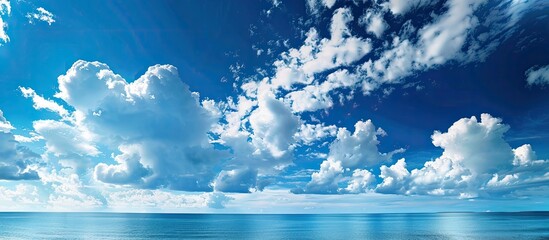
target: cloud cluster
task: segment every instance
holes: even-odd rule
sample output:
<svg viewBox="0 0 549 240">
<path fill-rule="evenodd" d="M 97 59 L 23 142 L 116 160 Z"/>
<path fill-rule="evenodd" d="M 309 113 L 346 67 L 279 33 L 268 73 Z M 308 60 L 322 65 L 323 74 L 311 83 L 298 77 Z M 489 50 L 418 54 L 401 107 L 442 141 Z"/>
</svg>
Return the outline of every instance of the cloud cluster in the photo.
<svg viewBox="0 0 549 240">
<path fill-rule="evenodd" d="M 19 145 L 11 131 L 15 128 L 10 123 L 3 115 L 3 113 L 0 109 L 0 180 L 35 180 L 40 178 L 36 170 L 36 164 L 40 156 L 27 148 Z"/>
<path fill-rule="evenodd" d="M 541 186 L 549 181 L 549 160 L 538 159 L 530 144 L 525 144 L 514 149 L 504 140 L 504 135 L 510 128 L 499 119 L 483 113 L 479 121 L 475 116 L 458 120 L 444 133 L 436 131 L 432 135 L 433 145 L 443 149 L 442 155 L 432 160 L 426 161 L 422 168 L 408 170 L 404 157 L 392 165 L 381 165 L 377 179 L 370 169 L 390 160 L 395 153 L 403 152 L 403 148 L 387 153 L 379 153 L 377 147 L 379 143 L 377 136 L 386 135 L 383 130 L 375 128 L 371 121 L 359 122 L 355 125 L 355 131 L 352 135 L 344 128 L 339 129 L 337 137 L 331 145 L 327 159 L 321 163 L 319 171 L 312 173 L 310 182 L 303 189 L 299 188 L 291 190 L 295 193 L 333 194 L 360 193 L 374 191 L 387 194 L 450 196 L 465 198 L 512 196 L 519 189 L 525 189 Z"/>
<path fill-rule="evenodd" d="M 327 159 L 322 162 L 319 171 L 312 173 L 311 180 L 304 189 L 297 189 L 291 190 L 295 193 L 305 193 L 330 194 L 350 192 L 355 193 L 364 192 L 375 181 L 375 177 L 367 170 L 362 168 L 377 166 L 381 163 L 391 160 L 393 154 L 404 151 L 400 149 L 387 153 L 380 153 L 378 149 L 378 136 L 383 136 L 387 133 L 380 128 L 376 128 L 370 119 L 364 122 L 360 121 L 355 124 L 355 131 L 352 133 L 345 128 L 339 128 L 336 139 L 331 143 L 329 153 Z M 348 186 L 345 188 L 340 187 L 340 183 L 345 182 L 344 174 L 352 173 L 351 179 L 348 182 Z"/>
<path fill-rule="evenodd" d="M 502 123 L 501 119 L 493 117 L 488 114 L 482 114 L 479 122 L 476 117 L 459 119 L 444 133 L 436 131 L 432 136 L 433 144 L 444 149 L 442 155 L 433 160 L 425 162 L 424 167 L 407 171 L 404 158 L 391 166 L 382 166 L 380 175 L 382 182 L 377 186 L 376 191 L 383 193 L 434 195 L 444 195 L 457 196 L 461 198 L 471 198 L 507 195 L 520 188 L 527 188 L 546 184 L 549 180 L 549 160 L 539 160 L 529 144 L 526 144 L 514 149 L 504 140 L 504 135 L 510 127 Z"/>
<path fill-rule="evenodd" d="M 29 23 L 34 24 L 36 20 L 37 21 L 42 21 L 48 23 L 48 25 L 50 25 L 55 22 L 54 16 L 53 14 L 42 7 L 38 7 L 35 11 L 31 13 L 32 12 L 27 13 L 26 18 L 28 19 Z"/>
<path fill-rule="evenodd" d="M 25 17 L 28 19 L 29 23 L 34 24 L 35 21 L 43 21 L 51 25 L 55 20 L 53 14 L 42 7 L 36 8 L 33 3 L 22 1 L 17 1 L 13 7 L 17 7 L 19 11 L 14 11 L 15 14 L 20 14 L 21 11 L 25 11 L 29 8 L 32 8 L 32 12 L 26 13 Z M 0 0 L 0 46 L 10 41 L 10 39 L 7 33 L 8 24 L 6 22 L 6 18 L 11 16 L 12 12 L 12 5 L 10 0 Z"/>
<path fill-rule="evenodd" d="M 194 208 L 202 208 L 207 207 L 217 209 L 225 208 L 225 205 L 231 198 L 221 193 L 186 194 L 159 190 L 129 189 L 129 190 L 116 191 L 104 194 L 107 196 L 106 200 L 110 208 L 121 210 L 137 210 L 142 211 L 150 209 L 170 211 L 182 211 Z"/>
</svg>

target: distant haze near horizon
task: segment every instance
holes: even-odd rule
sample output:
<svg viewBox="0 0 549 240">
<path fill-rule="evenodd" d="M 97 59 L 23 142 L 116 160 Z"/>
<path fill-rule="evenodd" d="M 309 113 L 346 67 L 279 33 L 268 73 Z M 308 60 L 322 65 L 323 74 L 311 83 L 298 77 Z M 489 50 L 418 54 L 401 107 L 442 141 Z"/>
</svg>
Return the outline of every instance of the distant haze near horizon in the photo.
<svg viewBox="0 0 549 240">
<path fill-rule="evenodd" d="M 0 212 L 69 212 L 265 214 L 511 212 L 549 212 L 549 2 L 542 0 L 521 1 L 455 0 L 411 0 L 347 1 L 339 0 L 137 1 L 109 0 L 83 1 L 56 0 L 44 1 L 0 1 Z M 455 220 L 472 224 L 466 217 Z M 451 221 L 436 217 L 428 221 Z"/>
</svg>

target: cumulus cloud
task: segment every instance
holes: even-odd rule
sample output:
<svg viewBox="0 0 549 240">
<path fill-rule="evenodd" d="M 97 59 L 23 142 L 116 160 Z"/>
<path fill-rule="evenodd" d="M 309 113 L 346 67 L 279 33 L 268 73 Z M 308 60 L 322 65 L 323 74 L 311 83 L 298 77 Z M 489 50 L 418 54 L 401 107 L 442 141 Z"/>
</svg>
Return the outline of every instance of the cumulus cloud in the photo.
<svg viewBox="0 0 549 240">
<path fill-rule="evenodd" d="M 33 128 L 42 138 L 46 140 L 46 145 L 47 151 L 57 156 L 77 155 L 82 156 L 97 156 L 100 152 L 93 142 L 90 133 L 84 131 L 74 126 L 72 126 L 64 122 L 52 120 L 38 120 L 33 122 Z"/>
<path fill-rule="evenodd" d="M 0 179 L 5 180 L 34 180 L 39 179 L 35 164 L 40 157 L 40 156 L 27 148 L 18 144 L 11 132 L 14 128 L 8 120 L 3 115 L 3 113 L 0 109 Z"/>
<path fill-rule="evenodd" d="M 298 132 L 295 134 L 295 138 L 300 142 L 306 145 L 311 145 L 316 142 L 324 139 L 328 137 L 332 137 L 336 136 L 337 131 L 337 127 L 334 125 L 330 125 L 326 126 L 324 123 L 312 124 L 303 123 L 300 128 Z"/>
<path fill-rule="evenodd" d="M 36 20 L 37 21 L 42 21 L 48 23 L 48 25 L 50 25 L 55 22 L 54 16 L 53 14 L 42 7 L 38 7 L 34 12 L 28 12 L 26 16 L 29 22 L 29 23 L 34 24 Z"/>
<path fill-rule="evenodd" d="M 375 183 L 376 179 L 374 175 L 370 172 L 368 170 L 362 169 L 357 169 L 355 170 L 354 170 L 350 180 L 349 179 L 348 185 L 345 189 L 345 192 L 352 193 L 361 193 L 366 192 L 371 190 L 371 187 L 373 183 Z"/>
<path fill-rule="evenodd" d="M 549 65 L 545 65 L 547 66 L 539 67 L 533 67 L 529 69 L 524 73 L 527 77 L 526 81 L 528 85 L 549 85 Z"/>
<path fill-rule="evenodd" d="M 258 175 L 267 176 L 279 173 L 292 163 L 295 139 L 294 137 L 298 130 L 300 121 L 282 101 L 273 98 L 272 93 L 268 89 L 259 90 L 256 101 L 244 98 L 240 99 L 238 106 L 232 106 L 224 110 L 227 123 L 219 126 L 215 132 L 219 137 L 219 142 L 232 150 L 231 160 L 226 163 L 225 170 L 219 173 L 216 179 L 212 184 L 216 190 L 232 192 L 248 192 L 252 190 L 262 190 L 266 182 L 258 178 Z"/>
<path fill-rule="evenodd" d="M 327 159 L 321 163 L 320 170 L 311 174 L 311 181 L 306 185 L 305 189 L 300 189 L 292 190 L 296 193 L 318 193 L 333 194 L 343 192 L 350 192 L 355 193 L 364 192 L 367 186 L 371 185 L 373 181 L 371 173 L 361 168 L 376 166 L 383 162 L 390 161 L 393 155 L 404 150 L 400 149 L 387 153 L 380 153 L 378 149 L 379 142 L 377 137 L 386 135 L 383 129 L 375 127 L 371 120 L 366 121 L 358 121 L 355 125 L 355 131 L 352 133 L 345 128 L 340 128 L 337 133 L 337 136 L 330 146 L 330 150 Z M 351 180 L 348 184 L 347 189 L 343 189 L 339 186 L 346 172 L 352 172 Z"/>
<path fill-rule="evenodd" d="M 163 187 L 171 189 L 195 191 L 211 191 L 210 183 L 217 173 L 211 168 L 225 156 L 223 152 L 215 149 L 209 142 L 208 133 L 217 116 L 200 103 L 198 94 L 191 92 L 186 84 L 181 81 L 176 68 L 170 65 L 157 65 L 150 67 L 144 75 L 130 83 L 110 70 L 106 64 L 79 60 L 66 73 L 58 78 L 59 90 L 55 95 L 75 110 L 65 121 L 41 120 L 35 121 L 34 126 L 36 132 L 45 138 L 47 150 L 57 155 L 97 156 L 100 152 L 96 146 L 98 142 L 115 151 L 112 164 L 108 162 L 99 163 L 95 168 L 94 175 L 95 179 L 104 183 L 131 185 L 136 187 L 153 188 Z M 32 90 L 22 88 L 25 94 L 33 99 L 38 108 L 54 109 L 54 105 L 47 101 L 51 106 L 45 107 L 34 99 L 41 100 Z"/>
<path fill-rule="evenodd" d="M 251 113 L 249 119 L 253 132 L 252 140 L 255 145 L 268 150 L 272 156 L 279 158 L 288 153 L 289 147 L 293 137 L 297 130 L 299 121 L 297 117 L 280 101 L 267 96 L 260 99 L 258 104 L 258 108 Z"/>
<path fill-rule="evenodd" d="M 377 12 L 370 10 L 369 9 L 360 19 L 360 23 L 365 26 L 367 31 L 373 34 L 378 38 L 381 38 L 383 34 L 388 27 L 388 25 L 383 18 L 383 12 Z"/>
<path fill-rule="evenodd" d="M 20 206 L 37 205 L 40 203 L 38 189 L 36 186 L 28 184 L 18 184 L 14 186 L 16 187 L 11 188 L 0 186 L 0 201 L 4 207 L 9 208 Z"/>
<path fill-rule="evenodd" d="M 384 193 L 442 195 L 457 196 L 461 198 L 470 198 L 488 196 L 499 196 L 511 193 L 518 188 L 526 188 L 540 185 L 549 181 L 547 174 L 549 167 L 549 160 L 538 160 L 530 145 L 527 144 L 514 149 L 504 140 L 504 135 L 510 127 L 502 123 L 501 119 L 493 117 L 488 114 L 482 114 L 479 122 L 476 117 L 459 119 L 444 133 L 436 131 L 432 136 L 434 145 L 444 150 L 441 156 L 424 164 L 423 168 L 415 169 L 408 172 L 404 158 L 390 167 L 382 166 L 380 175 L 382 182 L 378 185 L 376 191 Z"/>
<path fill-rule="evenodd" d="M 103 198 L 99 193 L 95 193 L 94 190 L 85 185 L 81 177 L 73 169 L 67 168 L 63 168 L 59 170 L 53 169 L 41 168 L 40 171 L 41 181 L 48 191 L 47 198 L 44 203 L 46 208 L 53 210 L 60 211 L 91 210 L 103 208 L 105 205 Z"/>
<path fill-rule="evenodd" d="M 95 168 L 94 174 L 96 179 L 103 182 L 117 184 L 134 184 L 137 182 L 142 184 L 144 182 L 144 178 L 149 176 L 152 172 L 150 168 L 145 168 L 141 162 L 143 152 L 139 145 L 120 145 L 119 147 L 120 155 L 115 156 L 116 164 L 110 165 L 103 163 L 99 163 Z"/>
</svg>

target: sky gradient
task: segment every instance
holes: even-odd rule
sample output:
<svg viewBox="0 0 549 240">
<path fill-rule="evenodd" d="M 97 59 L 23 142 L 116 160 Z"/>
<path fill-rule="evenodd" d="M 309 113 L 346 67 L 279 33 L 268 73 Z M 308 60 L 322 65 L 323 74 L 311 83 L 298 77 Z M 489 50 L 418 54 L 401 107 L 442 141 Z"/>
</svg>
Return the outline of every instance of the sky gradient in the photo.
<svg viewBox="0 0 549 240">
<path fill-rule="evenodd" d="M 545 1 L 422 0 L 352 1 L 337 0 L 187 1 L 64 1 L 0 1 L 0 115 L 0 211 L 75 211 L 272 213 L 491 211 L 549 210 L 549 4 Z"/>
</svg>

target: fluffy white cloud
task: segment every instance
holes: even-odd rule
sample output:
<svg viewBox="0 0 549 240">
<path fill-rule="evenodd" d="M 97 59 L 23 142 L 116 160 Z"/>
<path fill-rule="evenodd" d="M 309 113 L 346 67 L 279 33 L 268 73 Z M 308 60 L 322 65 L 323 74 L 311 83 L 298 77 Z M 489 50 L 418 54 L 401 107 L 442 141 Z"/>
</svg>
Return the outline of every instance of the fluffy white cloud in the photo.
<svg viewBox="0 0 549 240">
<path fill-rule="evenodd" d="M 492 117 L 488 114 L 482 114 L 479 122 L 476 117 L 459 119 L 444 133 L 436 131 L 432 136 L 433 144 L 444 149 L 441 156 L 425 163 L 423 168 L 407 171 L 404 158 L 390 167 L 382 166 L 380 176 L 383 181 L 378 185 L 376 191 L 384 193 L 442 195 L 450 195 L 467 198 L 508 194 L 519 188 L 526 188 L 546 183 L 549 179 L 547 172 L 549 168 L 549 160 L 538 160 L 530 145 L 526 144 L 513 150 L 504 139 L 504 135 L 510 127 L 501 123 L 501 119 Z"/>
<path fill-rule="evenodd" d="M 406 168 L 406 164 L 405 159 L 399 159 L 396 163 L 389 167 L 385 166 L 386 165 L 381 166 L 380 171 L 380 176 L 384 181 L 377 186 L 376 191 L 384 193 L 385 192 L 393 193 L 396 192 L 403 192 L 404 181 L 409 177 L 409 172 Z"/>
<path fill-rule="evenodd" d="M 48 189 L 47 199 L 44 203 L 46 208 L 57 211 L 93 210 L 102 208 L 105 204 L 101 195 L 84 184 L 83 181 L 79 175 L 75 173 L 74 169 L 67 168 L 63 168 L 59 170 L 42 168 L 40 171 L 41 180 L 47 191 Z"/>
<path fill-rule="evenodd" d="M 260 99 L 258 106 L 250 115 L 249 119 L 251 127 L 253 130 L 252 140 L 255 146 L 259 146 L 259 148 L 268 150 L 272 156 L 279 158 L 286 154 L 289 154 L 290 149 L 289 148 L 292 142 L 293 136 L 296 132 L 299 126 L 299 119 L 291 112 L 289 108 L 280 101 L 267 96 Z"/>
<path fill-rule="evenodd" d="M 369 120 L 364 122 L 360 121 L 355 124 L 355 130 L 352 134 L 345 128 L 340 128 L 334 141 L 330 146 L 330 150 L 327 159 L 321 163 L 320 170 L 311 175 L 311 180 L 303 190 L 299 189 L 294 190 L 295 193 L 322 193 L 333 194 L 347 191 L 353 193 L 364 192 L 366 187 L 370 185 L 373 181 L 367 170 L 363 170 L 360 168 L 376 166 L 383 162 L 391 160 L 392 156 L 396 153 L 402 152 L 403 148 L 387 153 L 380 153 L 378 149 L 379 142 L 377 137 L 387 135 L 381 128 L 376 128 L 372 122 Z M 339 187 L 339 183 L 343 180 L 343 174 L 347 172 L 354 172 L 348 185 L 347 190 Z"/>
<path fill-rule="evenodd" d="M 138 187 L 154 188 L 161 187 L 180 190 L 207 191 L 211 190 L 210 183 L 217 173 L 212 167 L 224 157 L 223 151 L 215 150 L 209 142 L 208 133 L 211 127 L 218 117 L 206 100 L 204 108 L 200 103 L 198 94 L 190 91 L 187 85 L 180 80 L 176 68 L 169 65 L 158 65 L 150 67 L 144 75 L 130 83 L 110 70 L 107 65 L 97 62 L 88 62 L 79 60 L 66 73 L 58 78 L 59 91 L 55 96 L 62 99 L 75 110 L 64 122 L 49 120 L 35 121 L 34 126 L 36 132 L 45 138 L 48 150 L 57 155 L 97 156 L 99 152 L 96 145 L 100 143 L 113 151 L 114 164 L 100 163 L 95 167 L 94 175 L 95 179 L 106 183 L 132 185 Z M 29 96 L 38 97 L 32 90 L 22 89 Z"/>
<path fill-rule="evenodd" d="M 97 156 L 100 152 L 92 141 L 92 137 L 89 133 L 61 121 L 47 120 L 38 120 L 32 123 L 34 130 L 46 140 L 46 145 L 47 151 L 57 156 L 68 155 L 73 155 L 75 154 L 81 156 Z"/>
<path fill-rule="evenodd" d="M 358 169 L 354 170 L 350 180 L 349 179 L 348 185 L 345 189 L 346 192 L 353 193 L 361 193 L 366 192 L 370 190 L 373 183 L 375 183 L 376 179 L 374 175 L 370 172 L 367 170 L 362 169 Z"/>
<path fill-rule="evenodd" d="M 332 137 L 336 136 L 337 131 L 337 127 L 334 125 L 325 126 L 325 123 L 320 123 L 316 124 L 302 124 L 298 132 L 295 134 L 295 138 L 298 139 L 298 142 L 301 142 L 306 145 L 311 145 L 315 142 L 324 139 L 328 137 Z"/>
<path fill-rule="evenodd" d="M 233 153 L 231 160 L 226 163 L 225 170 L 221 171 L 212 183 L 216 190 L 228 192 L 248 192 L 252 190 L 262 190 L 266 182 L 258 178 L 258 175 L 265 176 L 276 174 L 291 164 L 293 159 L 293 153 L 295 140 L 294 136 L 298 130 L 300 121 L 282 101 L 273 98 L 269 89 L 260 89 L 256 100 L 241 98 L 238 105 L 225 110 L 225 119 L 227 123 L 219 126 L 216 131 L 219 136 L 219 142 L 231 149 Z M 257 107 L 255 107 L 255 101 L 257 101 Z"/>
<path fill-rule="evenodd" d="M 545 65 L 547 66 L 539 67 L 533 67 L 529 69 L 524 73 L 527 77 L 526 81 L 528 85 L 549 85 L 549 65 Z"/>
<path fill-rule="evenodd" d="M 340 69 L 328 75 L 326 80 L 320 84 L 309 85 L 300 90 L 295 91 L 288 93 L 285 97 L 286 102 L 290 104 L 294 112 L 313 112 L 322 109 L 331 108 L 334 103 L 330 94 L 335 91 L 342 89 L 354 89 L 360 81 L 359 77 L 356 73 L 351 73 L 345 69 Z M 346 97 L 348 98 L 352 98 L 352 94 Z"/>
<path fill-rule="evenodd" d="M 34 23 L 36 20 L 41 21 L 48 23 L 48 25 L 50 25 L 55 22 L 54 16 L 53 14 L 42 7 L 38 7 L 34 12 L 28 12 L 26 16 L 29 21 L 29 23 L 34 24 Z"/>
<path fill-rule="evenodd" d="M 18 184 L 13 188 L 7 188 L 9 187 L 0 186 L 0 202 L 4 208 L 9 208 L 23 205 L 24 206 L 33 205 L 37 205 L 40 203 L 39 198 L 38 188 L 36 186 L 28 184 Z"/>
<path fill-rule="evenodd" d="M 305 74 L 309 75 L 321 72 L 341 66 L 347 66 L 359 60 L 371 51 L 371 44 L 369 39 L 363 39 L 359 37 L 352 36 L 351 32 L 348 26 L 350 22 L 354 20 L 350 8 L 339 8 L 334 12 L 330 28 L 331 38 L 329 39 L 323 39 L 319 41 L 315 35 L 307 42 L 306 43 L 305 48 L 309 42 L 310 43 L 311 51 L 308 56 L 305 54 L 305 59 L 310 58 L 310 61 L 305 61 L 302 67 Z"/>
<path fill-rule="evenodd" d="M 371 33 L 375 35 L 377 38 L 381 38 L 386 29 L 389 27 L 388 25 L 383 18 L 383 12 L 374 12 L 376 11 L 369 10 L 360 18 L 360 22 L 359 23 L 366 26 L 366 30 Z"/>
<path fill-rule="evenodd" d="M 7 180 L 35 180 L 39 178 L 38 174 L 34 165 L 40 157 L 39 155 L 31 151 L 27 148 L 18 144 L 11 132 L 14 127 L 6 119 L 3 115 L 3 113 L 0 109 L 0 179 Z"/>
<path fill-rule="evenodd" d="M 15 129 L 11 124 L 4 116 L 2 111 L 0 109 L 0 132 L 3 133 L 10 133 L 11 131 L 11 130 Z"/>
<path fill-rule="evenodd" d="M 143 183 L 145 177 L 148 177 L 152 173 L 151 169 L 144 167 L 141 161 L 143 153 L 142 148 L 138 145 L 120 145 L 118 150 L 122 153 L 114 158 L 117 164 L 113 165 L 108 165 L 104 163 L 100 163 L 95 167 L 94 176 L 97 180 L 108 183 L 119 184 L 128 184 Z"/>
<path fill-rule="evenodd" d="M 4 19 L 6 16 L 11 14 L 11 8 L 10 1 L 8 0 L 0 0 L 0 45 L 9 41 L 9 37 L 6 32 L 7 24 L 8 23 L 5 23 Z"/>
<path fill-rule="evenodd" d="M 371 40 L 353 36 L 349 27 L 354 18 L 350 8 L 340 8 L 334 11 L 330 26 L 330 38 L 320 38 L 317 29 L 311 28 L 306 34 L 306 38 L 303 45 L 297 49 L 292 48 L 282 54 L 279 60 L 275 61 L 275 73 L 270 82 L 271 91 L 275 92 L 280 88 L 289 92 L 285 97 L 285 101 L 290 104 L 294 112 L 314 111 L 332 107 L 333 103 L 330 93 L 340 89 L 352 89 L 357 86 L 359 78 L 342 67 L 348 67 L 360 60 L 371 51 Z M 315 78 L 318 74 L 338 68 L 336 72 L 330 73 L 325 82 Z M 300 89 L 294 89 L 297 84 L 303 84 L 308 85 Z"/>
<path fill-rule="evenodd" d="M 324 7 L 330 9 L 328 8 L 332 8 L 335 4 L 337 0 L 307 0 L 307 6 L 309 11 L 314 15 L 319 14 L 319 13 Z"/>
<path fill-rule="evenodd" d="M 466 41 L 470 36 L 472 31 L 478 24 L 478 19 L 474 14 L 477 9 L 482 5 L 483 1 L 473 0 L 451 0 L 446 3 L 448 11 L 437 17 L 435 21 L 424 26 L 418 31 L 418 42 L 414 44 L 408 39 L 403 39 L 397 36 L 393 37 L 392 48 L 385 51 L 378 60 L 366 62 L 362 67 L 366 72 L 368 76 L 380 82 L 393 82 L 410 75 L 419 70 L 425 70 L 460 57 L 459 54 Z"/>
</svg>

